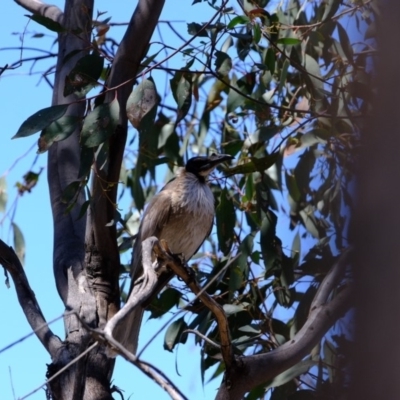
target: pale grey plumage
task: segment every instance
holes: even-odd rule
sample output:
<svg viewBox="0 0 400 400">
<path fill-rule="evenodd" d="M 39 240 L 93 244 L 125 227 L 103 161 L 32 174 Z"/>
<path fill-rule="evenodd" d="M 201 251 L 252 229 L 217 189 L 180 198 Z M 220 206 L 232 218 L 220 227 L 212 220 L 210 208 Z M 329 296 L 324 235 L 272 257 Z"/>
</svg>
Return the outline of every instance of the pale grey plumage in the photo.
<svg viewBox="0 0 400 400">
<path fill-rule="evenodd" d="M 228 155 L 218 155 L 214 154 L 208 157 L 195 157 L 189 160 L 185 167 L 179 170 L 175 179 L 171 181 L 156 195 L 152 199 L 145 210 L 133 250 L 132 275 L 132 282 L 142 274 L 141 243 L 147 238 L 153 236 L 166 241 L 171 252 L 175 254 L 183 254 L 186 260 L 190 259 L 197 251 L 211 231 L 215 211 L 213 194 L 205 179 L 214 168 L 222 162 L 234 158 Z M 136 354 L 137 342 L 132 339 L 137 337 L 144 310 L 143 308 L 139 307 L 132 312 L 122 332 L 117 333 L 113 336 L 122 343 L 130 351 Z M 163 285 L 170 279 L 171 275 L 166 275 Z"/>
</svg>

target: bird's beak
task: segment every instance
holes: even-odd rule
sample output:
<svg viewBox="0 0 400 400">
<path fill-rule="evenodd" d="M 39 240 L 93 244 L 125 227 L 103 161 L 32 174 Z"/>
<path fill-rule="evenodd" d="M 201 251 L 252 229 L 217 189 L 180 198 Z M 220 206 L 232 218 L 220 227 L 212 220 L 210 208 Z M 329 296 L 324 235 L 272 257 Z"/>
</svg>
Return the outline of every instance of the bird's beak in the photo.
<svg viewBox="0 0 400 400">
<path fill-rule="evenodd" d="M 211 171 L 218 165 L 226 161 L 232 160 L 234 157 L 230 155 L 224 154 L 216 154 L 214 153 L 206 158 L 208 162 L 204 163 L 201 168 L 201 172 L 207 172 Z"/>
</svg>

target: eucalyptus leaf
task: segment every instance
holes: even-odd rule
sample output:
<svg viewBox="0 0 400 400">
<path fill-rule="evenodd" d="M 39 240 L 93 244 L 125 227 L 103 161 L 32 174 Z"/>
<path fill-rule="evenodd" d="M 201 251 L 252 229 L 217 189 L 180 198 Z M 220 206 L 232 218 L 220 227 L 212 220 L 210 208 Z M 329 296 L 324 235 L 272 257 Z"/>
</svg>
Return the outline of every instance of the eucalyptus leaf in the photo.
<svg viewBox="0 0 400 400">
<path fill-rule="evenodd" d="M 172 352 L 175 346 L 179 343 L 186 343 L 187 334 L 182 334 L 184 330 L 188 328 L 183 316 L 181 318 L 171 323 L 167 329 L 164 338 L 164 349 Z"/>
<path fill-rule="evenodd" d="M 17 132 L 12 138 L 12 139 L 29 136 L 48 127 L 53 121 L 57 120 L 63 116 L 66 112 L 70 104 L 63 104 L 49 107 L 42 109 L 37 112 L 24 121 Z"/>
<path fill-rule="evenodd" d="M 42 153 L 48 150 L 53 143 L 59 141 L 63 140 L 69 137 L 73 132 L 79 128 L 82 120 L 80 117 L 72 116 L 64 116 L 53 122 L 42 131 L 38 143 L 38 153 Z"/>
<path fill-rule="evenodd" d="M 5 176 L 1 176 L 0 179 L 0 211 L 1 213 L 5 212 L 8 198 L 7 187 L 7 183 L 6 178 Z"/>
<path fill-rule="evenodd" d="M 104 103 L 97 107 L 85 117 L 81 133 L 81 139 L 83 146 L 89 148 L 98 146 L 105 141 L 115 132 L 119 119 L 119 112 L 120 110 L 118 100 L 114 99 L 111 103 Z"/>
</svg>

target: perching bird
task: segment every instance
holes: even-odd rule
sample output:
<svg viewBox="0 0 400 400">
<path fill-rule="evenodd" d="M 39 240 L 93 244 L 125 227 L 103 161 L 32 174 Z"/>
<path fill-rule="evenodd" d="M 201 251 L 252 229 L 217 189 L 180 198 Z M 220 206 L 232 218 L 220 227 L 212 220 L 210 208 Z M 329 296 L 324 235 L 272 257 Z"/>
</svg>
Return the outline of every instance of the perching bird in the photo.
<svg viewBox="0 0 400 400">
<path fill-rule="evenodd" d="M 187 262 L 194 255 L 211 232 L 215 212 L 214 197 L 206 179 L 211 172 L 220 164 L 233 158 L 232 156 L 223 154 L 213 154 L 209 156 L 199 156 L 189 159 L 185 167 L 179 170 L 176 177 L 164 186 L 162 190 L 152 198 L 144 213 L 133 249 L 133 258 L 131 274 L 133 283 L 142 273 L 142 265 L 141 246 L 143 241 L 147 238 L 154 236 L 167 242 L 169 250 L 174 254 L 182 254 Z M 138 307 L 131 314 L 128 321 L 124 325 L 124 331 L 115 337 L 130 351 L 136 354 L 137 346 L 137 341 L 132 338 L 137 338 L 144 310 L 142 307 Z"/>
</svg>

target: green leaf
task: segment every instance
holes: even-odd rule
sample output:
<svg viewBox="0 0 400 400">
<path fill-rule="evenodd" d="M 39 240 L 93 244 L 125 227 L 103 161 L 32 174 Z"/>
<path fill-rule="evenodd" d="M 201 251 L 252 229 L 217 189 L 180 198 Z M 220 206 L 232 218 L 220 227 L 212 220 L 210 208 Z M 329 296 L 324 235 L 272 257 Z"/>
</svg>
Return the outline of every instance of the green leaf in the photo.
<svg viewBox="0 0 400 400">
<path fill-rule="evenodd" d="M 314 361 L 310 360 L 306 360 L 300 362 L 294 366 L 288 369 L 284 372 L 275 377 L 267 386 L 265 389 L 266 391 L 271 388 L 280 386 L 305 373 L 316 364 L 318 364 Z"/>
<path fill-rule="evenodd" d="M 156 88 L 154 83 L 152 79 L 145 79 L 138 85 L 134 88 L 127 101 L 126 108 L 127 115 L 129 120 L 133 126 L 138 130 L 140 126 L 140 123 L 146 114 L 147 114 L 157 105 L 158 101 Z"/>
<path fill-rule="evenodd" d="M 61 105 L 57 105 L 45 108 L 40 110 L 31 116 L 23 122 L 18 131 L 12 138 L 12 139 L 29 136 L 48 127 L 53 121 L 57 120 L 63 116 L 67 110 L 70 104 L 63 104 Z"/>
<path fill-rule="evenodd" d="M 244 105 L 247 99 L 239 93 L 242 93 L 248 96 L 252 93 L 256 82 L 256 77 L 254 72 L 243 75 L 238 81 L 234 75 L 231 81 L 231 86 L 239 90 L 237 91 L 230 88 L 229 90 L 227 102 L 227 112 L 233 112 L 237 108 Z"/>
<path fill-rule="evenodd" d="M 353 62 L 353 49 L 350 43 L 350 41 L 347 33 L 340 23 L 337 23 L 337 27 L 339 36 L 340 43 L 343 50 L 349 63 L 352 64 Z"/>
<path fill-rule="evenodd" d="M 339 7 L 342 3 L 341 0 L 327 0 L 321 5 L 325 5 L 324 13 L 322 16 L 321 21 L 324 21 L 329 19 L 335 14 Z"/>
<path fill-rule="evenodd" d="M 55 21 L 50 18 L 40 15 L 26 15 L 27 17 L 43 26 L 52 31 L 59 33 L 67 32 L 67 29 L 65 28 L 59 23 Z"/>
<path fill-rule="evenodd" d="M 280 132 L 281 128 L 274 125 L 269 125 L 271 126 L 264 126 L 260 127 L 255 133 L 255 136 L 258 136 L 258 141 L 268 142 L 271 138 L 273 138 L 276 134 Z"/>
<path fill-rule="evenodd" d="M 179 138 L 176 132 L 173 132 L 168 138 L 164 146 L 164 150 L 167 157 L 171 160 L 176 161 L 180 164 L 181 164 L 182 158 L 179 153 L 180 149 L 179 140 Z"/>
<path fill-rule="evenodd" d="M 243 15 L 242 15 L 234 17 L 234 18 L 228 23 L 227 28 L 230 29 L 234 28 L 237 25 L 241 25 L 246 24 L 250 22 L 250 20 L 247 16 Z"/>
<path fill-rule="evenodd" d="M 142 186 L 140 180 L 140 172 L 138 173 L 135 167 L 133 170 L 132 168 L 132 178 L 130 186 L 131 188 L 131 193 L 133 198 L 135 202 L 135 205 L 138 210 L 142 210 L 144 208 L 145 200 L 145 199 Z"/>
<path fill-rule="evenodd" d="M 38 153 L 42 153 L 48 150 L 53 143 L 59 141 L 63 140 L 69 137 L 75 130 L 79 128 L 82 119 L 80 117 L 72 116 L 64 116 L 59 119 L 53 122 L 47 127 L 42 131 L 38 143 Z"/>
<path fill-rule="evenodd" d="M 289 194 L 294 202 L 299 203 L 302 197 L 302 196 L 296 181 L 296 179 L 294 175 L 287 172 L 285 172 L 286 184 Z"/>
<path fill-rule="evenodd" d="M 97 85 L 97 82 L 100 77 L 103 70 L 104 60 L 97 51 L 95 51 L 90 54 L 88 54 L 79 59 L 76 64 L 70 72 L 65 78 L 65 83 L 63 95 L 66 96 L 74 94 L 81 98 L 85 96 L 89 91 Z"/>
<path fill-rule="evenodd" d="M 190 109 L 191 105 L 192 97 L 192 83 L 191 79 L 190 72 L 184 70 L 180 70 L 175 73 L 174 77 L 170 80 L 170 84 L 173 96 L 178 106 L 178 111 L 177 122 L 181 121 L 187 114 Z"/>
<path fill-rule="evenodd" d="M 91 200 L 86 200 L 82 205 L 78 215 L 77 220 L 80 220 L 86 214 L 87 210 L 91 203 Z"/>
<path fill-rule="evenodd" d="M 265 62 L 266 65 L 271 74 L 274 74 L 276 61 L 275 50 L 271 47 L 269 47 L 266 53 Z"/>
<path fill-rule="evenodd" d="M 297 232 L 294 238 L 292 243 L 292 247 L 291 251 L 294 263 L 293 267 L 294 269 L 298 267 L 301 253 L 301 241 L 300 237 L 299 232 Z"/>
<path fill-rule="evenodd" d="M 317 221 L 314 215 L 314 207 L 310 205 L 308 205 L 302 210 L 300 210 L 299 214 L 302 219 L 304 225 L 307 230 L 314 238 L 319 239 L 320 239 L 320 234 L 317 225 Z"/>
<path fill-rule="evenodd" d="M 78 180 L 70 183 L 64 190 L 61 198 L 61 202 L 67 204 L 72 202 L 76 197 L 80 190 L 82 182 Z"/>
<path fill-rule="evenodd" d="M 89 148 L 97 146 L 104 142 L 115 132 L 119 119 L 119 112 L 120 110 L 118 101 L 116 98 L 110 103 L 104 103 L 97 107 L 85 118 L 81 134 L 81 141 L 84 147 L 88 147 Z"/>
<path fill-rule="evenodd" d="M 173 348 L 179 343 L 185 343 L 187 338 L 187 334 L 182 334 L 188 327 L 183 316 L 181 318 L 173 322 L 168 328 L 165 334 L 164 341 L 164 349 L 172 352 Z"/>
<path fill-rule="evenodd" d="M 255 23 L 253 27 L 253 39 L 254 43 L 258 44 L 261 39 L 261 31 L 260 27 L 258 23 Z"/>
<path fill-rule="evenodd" d="M 305 74 L 305 79 L 307 83 L 307 86 L 309 90 L 311 95 L 314 99 L 315 103 L 315 111 L 322 111 L 323 107 L 322 101 L 324 90 L 324 81 L 323 81 L 319 65 L 317 61 L 314 58 L 307 54 L 304 54 L 304 66 L 308 74 Z"/>
<path fill-rule="evenodd" d="M 202 29 L 204 25 L 201 25 L 197 23 L 193 22 L 194 23 L 188 23 L 187 26 L 187 30 L 189 34 L 194 36 L 195 35 L 199 37 L 208 37 L 208 34 L 206 30 L 200 30 Z"/>
<path fill-rule="evenodd" d="M 242 149 L 244 141 L 245 140 L 231 140 L 231 141 L 224 143 L 222 143 L 222 144 L 224 151 L 222 151 L 226 154 L 229 154 L 233 156 L 236 156 L 238 152 Z"/>
<path fill-rule="evenodd" d="M 281 267 L 281 250 L 278 245 L 277 241 L 276 234 L 277 217 L 275 213 L 269 210 L 262 221 L 260 232 L 260 243 L 266 269 L 267 273 L 270 274 L 274 271 Z"/>
<path fill-rule="evenodd" d="M 226 53 L 221 51 L 216 51 L 215 54 L 216 58 L 215 60 L 215 64 L 216 70 L 218 74 L 224 77 L 227 77 L 232 68 L 232 60 L 230 56 Z"/>
<path fill-rule="evenodd" d="M 91 167 L 93 163 L 94 159 L 94 150 L 91 148 L 81 147 L 80 154 L 80 165 L 78 177 L 82 178 L 86 176 L 90 173 Z"/>
<path fill-rule="evenodd" d="M 140 84 L 135 87 L 130 95 L 126 104 L 126 110 L 129 120 L 135 129 L 139 129 L 140 123 L 146 114 L 147 114 L 156 106 L 158 102 L 157 95 L 157 90 L 155 85 L 152 79 L 144 79 Z"/>
<path fill-rule="evenodd" d="M 285 59 L 281 70 L 281 74 L 279 78 L 279 83 L 278 87 L 277 92 L 280 93 L 282 89 L 285 85 L 287 76 L 288 69 L 290 65 L 290 61 L 287 59 Z"/>
<path fill-rule="evenodd" d="M 223 252 L 224 256 L 228 254 L 232 246 L 234 237 L 234 229 L 236 221 L 235 210 L 232 198 L 229 195 L 228 189 L 224 188 L 221 193 L 219 202 L 218 206 L 216 210 L 216 215 L 217 235 L 218 237 L 219 249 Z"/>
<path fill-rule="evenodd" d="M 253 246 L 254 238 L 252 234 L 248 234 L 244 239 L 240 245 L 238 251 L 240 254 L 236 261 L 231 265 L 230 269 L 229 282 L 229 286 L 230 298 L 232 299 L 233 295 L 235 291 L 240 289 L 247 278 L 248 272 L 248 258 L 251 257 Z"/>
<path fill-rule="evenodd" d="M 300 39 L 292 38 L 281 38 L 277 40 L 278 45 L 279 44 L 288 45 L 294 45 L 301 44 L 302 41 Z"/>
<path fill-rule="evenodd" d="M 0 176 L 0 212 L 5 212 L 8 198 L 7 188 L 7 184 L 6 179 L 3 175 L 1 178 Z"/>
<path fill-rule="evenodd" d="M 26 249 L 24 237 L 22 232 L 16 223 L 12 222 L 13 236 L 13 245 L 15 252 L 17 255 L 22 265 L 24 265 L 25 259 L 25 249 Z"/>
<path fill-rule="evenodd" d="M 237 174 L 246 174 L 258 171 L 262 172 L 266 170 L 272 166 L 276 161 L 279 156 L 279 153 L 274 153 L 261 158 L 250 157 L 250 161 L 225 170 L 225 176 L 229 176 Z"/>
<path fill-rule="evenodd" d="M 173 307 L 178 305 L 181 297 L 181 293 L 177 290 L 173 288 L 168 288 L 163 291 L 159 297 L 154 299 L 151 303 L 148 309 L 151 311 L 150 319 L 154 318 L 158 318 L 166 313 Z"/>
</svg>

